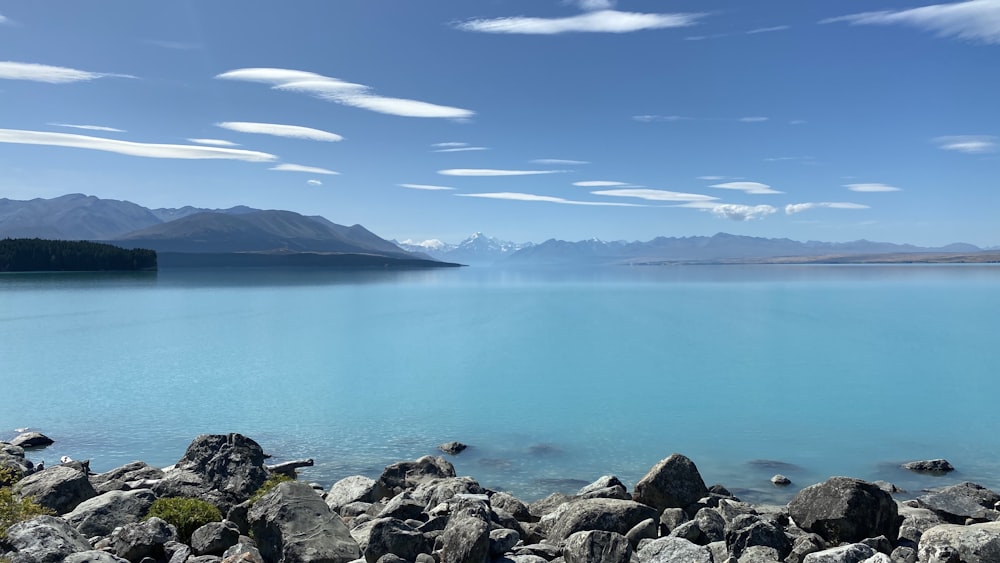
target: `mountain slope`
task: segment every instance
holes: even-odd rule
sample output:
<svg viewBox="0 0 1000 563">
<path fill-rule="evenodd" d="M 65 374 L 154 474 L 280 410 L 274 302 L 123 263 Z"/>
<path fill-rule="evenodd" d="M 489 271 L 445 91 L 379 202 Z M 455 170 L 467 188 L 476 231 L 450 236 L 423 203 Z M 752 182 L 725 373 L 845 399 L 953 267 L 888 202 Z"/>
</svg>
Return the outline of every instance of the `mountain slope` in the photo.
<svg viewBox="0 0 1000 563">
<path fill-rule="evenodd" d="M 533 243 L 514 243 L 487 236 L 479 231 L 457 244 L 447 244 L 435 239 L 418 243 L 407 241 L 397 243 L 400 247 L 412 252 L 421 252 L 438 259 L 466 263 L 485 263 L 494 262 L 504 259 L 520 249 L 533 246 Z"/>
<path fill-rule="evenodd" d="M 109 200 L 81 194 L 70 194 L 51 199 L 38 198 L 25 201 L 0 199 L 0 238 L 40 238 L 64 240 L 104 240 L 114 238 L 133 231 L 159 224 L 161 220 L 146 208 L 127 201 Z"/>
</svg>

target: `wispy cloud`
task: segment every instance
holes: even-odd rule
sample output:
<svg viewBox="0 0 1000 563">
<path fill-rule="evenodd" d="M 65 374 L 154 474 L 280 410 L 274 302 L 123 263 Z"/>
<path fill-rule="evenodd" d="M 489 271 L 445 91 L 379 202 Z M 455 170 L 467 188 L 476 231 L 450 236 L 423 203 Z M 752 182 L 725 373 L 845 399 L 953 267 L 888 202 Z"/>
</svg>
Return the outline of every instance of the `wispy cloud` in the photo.
<svg viewBox="0 0 1000 563">
<path fill-rule="evenodd" d="M 738 120 L 743 123 L 756 123 L 768 121 L 769 119 L 768 117 L 758 116 L 750 116 L 748 117 L 743 117 Z"/>
<path fill-rule="evenodd" d="M 469 146 L 469 143 L 463 142 L 438 142 L 440 143 L 435 143 L 430 146 L 437 148 L 452 148 Z"/>
<path fill-rule="evenodd" d="M 694 202 L 700 201 L 705 202 L 711 201 L 719 199 L 711 196 L 654 189 L 630 188 L 602 190 L 590 192 L 593 194 L 607 196 L 636 198 L 653 201 Z"/>
<path fill-rule="evenodd" d="M 309 185 L 317 186 L 321 186 L 322 185 L 322 181 L 314 179 L 310 179 L 305 182 Z"/>
<path fill-rule="evenodd" d="M 189 138 L 188 141 L 199 144 L 215 146 L 221 146 L 225 147 L 240 146 L 239 144 L 229 141 L 220 139 L 206 138 Z"/>
<path fill-rule="evenodd" d="M 969 154 L 981 154 L 995 152 L 998 148 L 998 141 L 997 137 L 985 135 L 963 135 L 961 136 L 946 136 L 938 137 L 932 140 L 942 149 L 961 152 Z"/>
<path fill-rule="evenodd" d="M 245 133 L 258 134 L 263 134 L 282 137 L 329 142 L 343 141 L 343 137 L 337 134 L 313 128 L 299 126 L 278 124 L 249 122 L 219 122 L 216 126 L 229 130 Z"/>
<path fill-rule="evenodd" d="M 711 185 L 710 187 L 717 188 L 742 191 L 747 194 L 757 195 L 778 194 L 785 193 L 772 189 L 769 185 L 757 182 L 729 182 L 725 183 Z"/>
<path fill-rule="evenodd" d="M 0 62 L 0 79 L 21 80 L 58 84 L 88 81 L 106 77 L 125 78 L 137 78 L 130 75 L 123 74 L 91 72 L 70 68 L 31 63 L 7 62 Z"/>
<path fill-rule="evenodd" d="M 439 105 L 421 101 L 401 98 L 386 97 L 374 94 L 371 87 L 361 84 L 352 83 L 311 72 L 276 68 L 244 68 L 230 71 L 217 75 L 217 79 L 245 81 L 270 84 L 275 89 L 305 94 L 320 99 L 344 105 L 391 115 L 409 117 L 446 118 L 462 120 L 468 119 L 475 115 L 473 111 L 461 108 Z"/>
<path fill-rule="evenodd" d="M 547 165 L 583 165 L 590 164 L 590 162 L 586 161 L 566 159 L 535 159 L 530 161 L 531 163 Z"/>
<path fill-rule="evenodd" d="M 436 191 L 441 191 L 454 190 L 455 188 L 451 187 L 435 185 L 421 184 L 412 184 L 406 183 L 404 184 L 396 184 L 400 187 L 411 189 L 419 190 Z"/>
<path fill-rule="evenodd" d="M 573 4 L 579 7 L 580 9 L 589 11 L 600 10 L 606 10 L 614 8 L 616 4 L 616 0 L 564 0 L 564 4 Z"/>
<path fill-rule="evenodd" d="M 646 30 L 684 27 L 694 25 L 704 14 L 684 13 L 665 14 L 657 13 L 635 13 L 605 9 L 562 18 L 510 17 L 491 19 L 475 19 L 456 24 L 456 28 L 467 31 L 508 34 L 535 34 L 548 35 L 575 32 L 625 33 Z"/>
<path fill-rule="evenodd" d="M 482 151 L 489 150 L 489 147 L 473 146 L 464 146 L 466 147 L 461 147 L 443 148 L 434 150 L 431 152 L 444 153 L 460 152 L 477 151 Z"/>
<path fill-rule="evenodd" d="M 540 175 L 566 172 L 563 170 L 518 170 L 496 169 L 446 169 L 444 170 L 439 170 L 438 174 L 449 176 L 483 177 L 514 176 Z"/>
<path fill-rule="evenodd" d="M 0 15 L 0 25 L 2 25 L 8 23 L 9 23 L 10 20 L 1 14 Z"/>
<path fill-rule="evenodd" d="M 844 186 L 851 191 L 858 192 L 892 192 L 901 191 L 901 188 L 895 187 L 880 183 L 855 183 L 851 184 L 848 184 Z"/>
<path fill-rule="evenodd" d="M 1000 0 L 968 0 L 959 2 L 931 5 L 903 10 L 892 10 L 865 12 L 821 20 L 822 24 L 844 22 L 854 25 L 907 25 L 931 32 L 941 37 L 955 37 L 971 41 L 992 44 L 1000 44 Z"/>
<path fill-rule="evenodd" d="M 789 215 L 818 208 L 841 209 L 849 209 L 853 210 L 860 209 L 866 209 L 871 208 L 867 205 L 847 202 L 809 202 L 805 203 L 790 204 L 785 206 L 785 213 Z"/>
<path fill-rule="evenodd" d="M 696 201 L 680 205 L 679 207 L 686 207 L 698 209 L 709 212 L 716 217 L 726 219 L 738 221 L 747 221 L 759 219 L 777 212 L 777 208 L 769 205 L 756 205 L 756 206 L 737 204 L 728 204 L 709 202 Z"/>
<path fill-rule="evenodd" d="M 787 30 L 791 27 L 787 25 L 780 25 L 778 26 L 766 27 L 753 29 L 746 32 L 748 34 L 754 34 L 767 33 Z"/>
<path fill-rule="evenodd" d="M 702 180 L 712 181 L 716 181 L 730 179 L 732 178 L 726 176 L 710 175 L 706 175 L 704 176 L 698 176 L 697 179 Z"/>
<path fill-rule="evenodd" d="M 66 124 L 67 123 L 49 123 L 49 125 L 61 127 L 71 128 L 85 130 L 106 132 L 123 133 L 127 131 L 120 129 L 111 127 L 94 125 Z"/>
<path fill-rule="evenodd" d="M 268 162 L 278 159 L 275 155 L 261 152 L 226 148 L 188 145 L 160 144 L 133 142 L 74 134 L 4 129 L 0 129 L 0 142 L 5 143 L 69 147 L 96 150 L 132 156 L 175 159 L 223 159 L 256 162 Z"/>
<path fill-rule="evenodd" d="M 653 122 L 674 122 L 692 119 L 689 117 L 674 115 L 665 115 L 646 114 L 642 115 L 636 115 L 632 116 L 632 120 L 640 122 L 650 123 Z"/>
<path fill-rule="evenodd" d="M 793 120 L 789 121 L 790 126 L 791 125 L 803 125 L 809 123 L 805 120 L 797 119 L 798 120 Z"/>
<path fill-rule="evenodd" d="M 281 164 L 269 168 L 269 170 L 276 171 L 301 172 L 328 175 L 339 175 L 339 172 L 319 167 L 305 166 L 296 164 L 287 163 Z"/>
<path fill-rule="evenodd" d="M 494 193 L 478 193 L 454 194 L 455 196 L 519 201 L 544 202 L 573 205 L 592 206 L 636 207 L 641 207 L 641 205 L 625 203 L 603 202 L 593 202 L 572 200 L 556 197 L 514 192 L 496 192 Z"/>
<path fill-rule="evenodd" d="M 596 180 L 594 181 L 583 181 L 573 182 L 572 185 L 582 187 L 605 187 L 624 186 L 628 186 L 632 184 L 624 182 L 616 181 Z"/>
</svg>

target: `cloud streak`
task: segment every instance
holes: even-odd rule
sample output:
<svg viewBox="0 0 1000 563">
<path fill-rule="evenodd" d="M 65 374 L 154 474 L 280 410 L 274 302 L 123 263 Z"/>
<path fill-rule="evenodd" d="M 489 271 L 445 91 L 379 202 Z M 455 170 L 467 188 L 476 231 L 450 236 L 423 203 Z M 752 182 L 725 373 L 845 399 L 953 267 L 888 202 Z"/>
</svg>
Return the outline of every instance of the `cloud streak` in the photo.
<svg viewBox="0 0 1000 563">
<path fill-rule="evenodd" d="M 944 136 L 933 139 L 940 149 L 961 152 L 968 154 L 981 154 L 995 152 L 998 148 L 997 137 L 985 135 L 963 135 L 961 136 Z"/>
<path fill-rule="evenodd" d="M 586 161 L 566 159 L 534 159 L 529 162 L 536 164 L 555 165 L 583 165 L 590 164 L 590 162 Z"/>
<path fill-rule="evenodd" d="M 106 132 L 123 133 L 127 131 L 120 129 L 111 127 L 94 125 L 66 124 L 67 123 L 49 123 L 49 125 L 61 127 L 71 128 L 85 130 Z"/>
<path fill-rule="evenodd" d="M 239 144 L 225 140 L 220 139 L 206 138 L 188 138 L 187 140 L 193 143 L 205 145 L 228 147 L 239 146 Z"/>
<path fill-rule="evenodd" d="M 275 155 L 261 152 L 226 148 L 188 145 L 141 143 L 74 134 L 5 129 L 0 129 L 0 143 L 53 146 L 79 148 L 109 152 L 126 155 L 153 158 L 184 159 L 222 159 L 255 162 L 269 162 L 278 159 Z"/>
<path fill-rule="evenodd" d="M 105 77 L 126 78 L 137 78 L 134 76 L 122 74 L 90 72 L 71 68 L 31 63 L 23 63 L 6 61 L 0 63 L 0 79 L 33 81 L 54 84 L 60 84 L 90 81 Z"/>
<path fill-rule="evenodd" d="M 778 26 L 766 27 L 753 29 L 746 32 L 748 34 L 754 34 L 767 33 L 787 30 L 791 27 L 787 25 L 780 25 Z"/>
<path fill-rule="evenodd" d="M 261 134 L 289 138 L 329 142 L 337 142 L 343 140 L 343 137 L 337 134 L 313 128 L 299 126 L 278 124 L 249 122 L 220 122 L 215 125 L 221 128 L 242 133 Z"/>
<path fill-rule="evenodd" d="M 632 120 L 645 123 L 660 122 L 675 122 L 692 119 L 691 118 L 677 115 L 667 115 L 645 114 L 643 115 L 636 115 L 632 116 Z"/>
<path fill-rule="evenodd" d="M 870 206 L 861 204 L 846 202 L 806 202 L 808 203 L 789 204 L 785 206 L 785 213 L 789 215 L 805 211 L 822 208 L 837 209 L 849 209 L 853 210 L 862 209 L 869 209 Z"/>
<path fill-rule="evenodd" d="M 432 191 L 448 191 L 456 189 L 451 187 L 435 185 L 421 184 L 412 184 L 407 183 L 403 184 L 396 184 L 400 187 L 410 189 Z"/>
<path fill-rule="evenodd" d="M 737 204 L 729 204 L 699 201 L 682 204 L 678 206 L 704 210 L 719 218 L 737 221 L 748 221 L 761 219 L 766 216 L 777 212 L 777 208 L 769 205 L 756 205 L 756 206 Z"/>
<path fill-rule="evenodd" d="M 734 190 L 742 191 L 747 194 L 756 195 L 761 195 L 778 194 L 785 193 L 772 189 L 770 185 L 756 182 L 728 182 L 726 183 L 716 184 L 709 186 L 714 188 Z"/>
<path fill-rule="evenodd" d="M 475 151 L 482 151 L 489 150 L 489 147 L 471 146 L 464 146 L 466 147 L 461 147 L 443 148 L 434 150 L 431 152 L 442 153 L 464 152 Z"/>
<path fill-rule="evenodd" d="M 700 194 L 684 193 L 665 190 L 637 188 L 624 188 L 622 189 L 616 189 L 592 191 L 591 194 L 604 196 L 637 198 L 652 201 L 695 202 L 708 202 L 719 199 L 714 197 Z"/>
<path fill-rule="evenodd" d="M 592 206 L 633 207 L 642 207 L 641 205 L 625 203 L 603 202 L 593 202 L 570 200 L 558 197 L 546 196 L 525 193 L 513 192 L 496 192 L 490 193 L 453 194 L 462 197 L 468 197 L 519 201 L 542 202 L 573 205 Z"/>
<path fill-rule="evenodd" d="M 996 0 L 968 0 L 960 2 L 937 4 L 903 10 L 893 10 L 865 12 L 821 20 L 821 24 L 844 22 L 854 25 L 904 25 L 935 33 L 938 37 L 950 37 L 988 44 L 1000 44 L 1000 3 Z"/>
<path fill-rule="evenodd" d="M 684 27 L 694 25 L 704 14 L 684 13 L 665 14 L 657 13 L 641 13 L 627 12 L 605 9 L 562 18 L 510 17 L 491 19 L 475 19 L 455 24 L 457 28 L 466 31 L 500 34 L 518 34 L 547 35 L 588 32 L 599 33 L 625 33 L 646 30 Z"/>
<path fill-rule="evenodd" d="M 328 175 L 339 175 L 339 172 L 334 171 L 324 168 L 300 165 L 296 164 L 286 163 L 274 166 L 268 169 L 274 171 L 301 172 Z"/>
<path fill-rule="evenodd" d="M 765 122 L 769 120 L 769 117 L 757 116 L 749 116 L 747 117 L 743 117 L 738 120 L 743 123 L 754 123 Z"/>
<path fill-rule="evenodd" d="M 856 192 L 874 193 L 883 192 L 892 192 L 901 191 L 901 188 L 900 188 L 879 183 L 856 183 L 844 185 L 848 190 Z"/>
<path fill-rule="evenodd" d="M 625 182 L 615 181 L 611 181 L 597 180 L 595 181 L 582 181 L 574 182 L 572 185 L 580 187 L 606 187 L 623 186 L 627 186 L 632 185 Z"/>
<path fill-rule="evenodd" d="M 561 173 L 566 172 L 563 170 L 519 170 L 497 169 L 446 169 L 444 170 L 439 170 L 438 174 L 449 176 L 478 177 L 493 177 L 516 176 L 539 175 Z"/>
<path fill-rule="evenodd" d="M 321 186 L 322 185 L 322 181 L 314 179 L 311 179 L 306 182 L 309 185 L 317 186 Z"/>
</svg>

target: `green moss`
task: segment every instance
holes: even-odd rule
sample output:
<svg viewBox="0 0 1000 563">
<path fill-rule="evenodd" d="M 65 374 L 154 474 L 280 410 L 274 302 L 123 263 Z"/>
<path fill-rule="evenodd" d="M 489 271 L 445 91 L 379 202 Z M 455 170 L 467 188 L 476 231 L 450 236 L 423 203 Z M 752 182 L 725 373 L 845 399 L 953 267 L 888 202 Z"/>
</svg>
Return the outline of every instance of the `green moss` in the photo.
<svg viewBox="0 0 1000 563">
<path fill-rule="evenodd" d="M 16 523 L 27 520 L 42 515 L 53 515 L 54 512 L 36 503 L 29 498 L 19 499 L 15 497 L 10 487 L 2 487 L 0 490 L 0 539 L 4 539 L 8 528 Z"/>
<path fill-rule="evenodd" d="M 154 500 L 145 518 L 159 517 L 176 528 L 181 542 L 190 543 L 191 534 L 200 527 L 208 523 L 222 521 L 222 515 L 220 511 L 215 505 L 201 499 L 173 497 Z"/>
<path fill-rule="evenodd" d="M 273 473 L 249 499 L 251 504 L 256 503 L 261 498 L 280 484 L 284 482 L 292 481 L 295 479 L 283 473 Z"/>
</svg>

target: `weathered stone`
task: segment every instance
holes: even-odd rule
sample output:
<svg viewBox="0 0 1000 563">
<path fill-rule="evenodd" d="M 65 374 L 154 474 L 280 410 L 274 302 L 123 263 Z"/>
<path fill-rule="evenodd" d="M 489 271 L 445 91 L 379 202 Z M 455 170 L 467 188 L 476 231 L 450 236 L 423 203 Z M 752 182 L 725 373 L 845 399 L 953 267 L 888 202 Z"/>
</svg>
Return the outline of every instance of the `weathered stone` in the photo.
<svg viewBox="0 0 1000 563">
<path fill-rule="evenodd" d="M 622 535 L 614 532 L 602 531 L 581 531 L 570 535 L 566 540 L 563 553 L 566 563 L 628 563 L 632 554 L 632 550 L 627 539 Z"/>
<path fill-rule="evenodd" d="M 777 563 L 782 561 L 780 554 L 776 549 L 768 546 L 754 545 L 745 549 L 741 555 L 736 561 L 739 563 Z"/>
<path fill-rule="evenodd" d="M 139 521 L 145 516 L 156 497 L 152 491 L 146 490 L 137 490 L 133 491 L 111 491 L 89 499 L 80 503 L 73 511 L 63 516 L 69 523 L 82 534 L 88 537 L 109 535 L 115 528 Z"/>
<path fill-rule="evenodd" d="M 727 523 L 730 522 L 738 516 L 745 514 L 757 515 L 758 511 L 750 504 L 730 499 L 722 499 L 715 508 Z"/>
<path fill-rule="evenodd" d="M 500 557 L 511 549 L 520 541 L 521 537 L 520 533 L 513 529 L 505 528 L 490 530 L 489 537 L 490 546 L 489 550 L 491 557 Z"/>
<path fill-rule="evenodd" d="M 725 528 L 726 522 L 718 511 L 712 508 L 703 508 L 697 512 L 694 519 L 698 524 L 698 526 L 705 538 L 706 542 L 724 541 L 725 535 Z"/>
<path fill-rule="evenodd" d="M 193 440 L 182 457 L 177 463 L 174 470 L 167 472 L 163 480 L 152 488 L 160 497 L 175 496 L 198 497 L 217 505 L 224 513 L 233 506 L 247 500 L 267 479 L 268 473 L 264 464 L 265 454 L 258 443 L 240 434 L 233 433 L 226 435 L 202 435 Z"/>
<path fill-rule="evenodd" d="M 165 474 L 161 469 L 151 466 L 141 461 L 134 461 L 107 472 L 94 475 L 90 477 L 92 484 L 99 493 L 104 493 L 113 490 L 128 490 L 136 488 L 150 488 L 154 482 L 164 478 Z"/>
<path fill-rule="evenodd" d="M 882 480 L 877 480 L 872 482 L 884 491 L 890 494 L 894 494 L 905 493 L 906 491 L 902 489 L 893 483 Z"/>
<path fill-rule="evenodd" d="M 967 519 L 982 521 L 989 521 L 996 520 L 1000 514 L 994 507 L 1000 500 L 1000 496 L 993 491 L 971 482 L 965 482 L 944 488 L 937 492 L 930 493 L 917 498 L 918 504 L 933 511 L 950 523 L 959 524 L 964 524 Z"/>
<path fill-rule="evenodd" d="M 891 496 L 874 484 L 857 479 L 842 477 L 832 477 L 826 481 L 806 488 L 799 492 L 788 506 L 788 510 L 797 525 L 804 530 L 820 534 L 826 541 L 834 543 L 859 541 L 868 537 L 882 535 L 897 538 L 899 522 L 897 506 Z"/>
<path fill-rule="evenodd" d="M 791 552 L 785 559 L 786 563 L 802 563 L 806 555 L 820 551 L 827 547 L 824 541 L 818 534 L 807 533 L 794 539 Z"/>
<path fill-rule="evenodd" d="M 424 507 L 423 503 L 413 498 L 409 492 L 404 491 L 391 499 L 389 501 L 375 517 L 378 518 L 392 518 L 400 520 L 415 519 L 422 519 L 423 515 Z"/>
<path fill-rule="evenodd" d="M 465 444 L 457 441 L 452 441 L 438 445 L 438 449 L 443 452 L 450 455 L 457 455 L 469 447 Z"/>
<path fill-rule="evenodd" d="M 533 520 L 527 504 L 526 504 L 510 494 L 505 492 L 498 492 L 490 496 L 490 503 L 492 507 L 501 509 L 506 511 L 512 515 L 519 521 L 524 522 L 528 522 Z"/>
<path fill-rule="evenodd" d="M 649 506 L 632 501 L 599 498 L 578 500 L 567 504 L 549 531 L 549 540 L 560 541 L 579 531 L 599 530 L 619 533 L 623 535 L 636 525 L 644 520 L 657 517 L 657 511 Z"/>
<path fill-rule="evenodd" d="M 682 538 L 696 544 L 703 545 L 709 543 L 709 542 L 703 540 L 703 534 L 698 522 L 690 520 L 672 529 L 669 536 Z"/>
<path fill-rule="evenodd" d="M 675 453 L 656 464 L 636 485 L 633 497 L 635 501 L 652 507 L 659 511 L 668 508 L 685 508 L 708 495 L 708 490 L 694 463 L 686 457 Z"/>
<path fill-rule="evenodd" d="M 791 541 L 779 527 L 757 515 L 745 514 L 737 517 L 727 524 L 725 531 L 725 542 L 732 556 L 739 558 L 746 549 L 752 546 L 764 546 L 773 548 L 778 551 L 782 559 L 791 552 Z"/>
<path fill-rule="evenodd" d="M 72 554 L 67 556 L 63 559 L 63 563 L 128 563 L 128 560 L 120 558 L 108 552 L 96 550 L 89 550 Z"/>
<path fill-rule="evenodd" d="M 650 518 L 640 522 L 631 528 L 625 535 L 634 551 L 640 541 L 644 539 L 656 539 L 658 536 L 658 525 L 655 519 Z"/>
<path fill-rule="evenodd" d="M 54 440 L 38 432 L 26 432 L 20 434 L 12 440 L 10 442 L 11 445 L 27 449 L 34 448 L 41 448 L 53 444 Z"/>
<path fill-rule="evenodd" d="M 637 557 L 641 563 L 672 563 L 676 562 L 693 563 L 713 563 L 711 552 L 706 547 L 696 545 L 682 538 L 670 537 L 663 537 L 644 544 L 637 552 Z"/>
<path fill-rule="evenodd" d="M 787 477 L 781 474 L 775 474 L 770 480 L 774 485 L 779 486 L 787 486 L 791 484 L 791 480 Z"/>
<path fill-rule="evenodd" d="M 64 514 L 71 511 L 82 502 L 97 495 L 88 478 L 86 473 L 73 468 L 62 466 L 55 466 L 27 476 L 13 486 L 13 492 L 21 498 L 29 497 L 39 504 L 54 511 L 58 514 Z"/>
<path fill-rule="evenodd" d="M 659 525 L 662 527 L 665 534 L 670 532 L 680 525 L 690 520 L 690 518 L 684 510 L 679 508 L 667 508 L 662 511 L 659 518 Z"/>
<path fill-rule="evenodd" d="M 932 460 L 922 460 L 909 462 L 902 464 L 902 468 L 915 472 L 942 475 L 955 470 L 954 466 L 945 459 L 934 459 Z"/>
<path fill-rule="evenodd" d="M 866 559 L 873 557 L 877 552 L 869 546 L 859 543 L 854 543 L 816 552 L 805 556 L 803 563 L 860 563 Z"/>
<path fill-rule="evenodd" d="M 489 508 L 485 502 L 467 501 L 458 505 L 449 518 L 448 523 L 439 539 L 441 543 L 441 563 L 484 563 L 489 558 L 490 541 Z"/>
<path fill-rule="evenodd" d="M 164 553 L 164 557 L 168 559 L 168 563 L 186 563 L 192 556 L 192 550 L 190 546 L 176 541 L 170 541 L 165 543 L 163 547 Z"/>
<path fill-rule="evenodd" d="M 871 538 L 867 538 L 857 543 L 861 543 L 870 547 L 879 553 L 890 554 L 893 548 L 892 544 L 888 538 L 884 536 L 879 536 Z"/>
<path fill-rule="evenodd" d="M 557 492 L 551 494 L 544 498 L 529 504 L 528 506 L 531 516 L 536 519 L 540 519 L 554 511 L 562 505 L 572 500 L 572 496 Z"/>
<path fill-rule="evenodd" d="M 963 563 L 993 563 L 1000 562 L 1000 522 L 990 522 L 964 526 L 948 524 L 938 525 L 927 530 L 922 534 L 918 549 L 918 556 L 921 561 L 929 560 L 931 553 L 944 547 L 950 547 L 959 553 L 960 558 Z"/>
<path fill-rule="evenodd" d="M 361 553 L 368 563 L 374 563 L 387 554 L 393 554 L 409 561 L 414 561 L 417 555 L 421 553 L 430 552 L 424 534 L 398 519 L 392 518 L 379 518 L 366 524 L 368 528 L 366 545 Z"/>
<path fill-rule="evenodd" d="M 475 480 L 469 477 L 448 477 L 450 478 L 431 479 L 419 484 L 412 492 L 412 498 L 422 503 L 427 511 L 442 503 L 447 502 L 457 495 L 474 494 L 479 495 L 487 493 Z"/>
<path fill-rule="evenodd" d="M 897 546 L 889 556 L 893 563 L 917 563 L 917 550 L 908 546 Z"/>
<path fill-rule="evenodd" d="M 334 483 L 327 492 L 325 498 L 325 502 L 332 510 L 337 511 L 342 507 L 355 502 L 364 502 L 369 503 L 374 502 L 374 498 L 375 480 L 364 476 L 349 476 Z"/>
<path fill-rule="evenodd" d="M 376 482 L 374 497 L 376 499 L 391 497 L 404 490 L 416 488 L 420 484 L 431 480 L 456 476 L 454 466 L 442 457 L 424 456 L 415 461 L 397 462 L 386 467 Z"/>
<path fill-rule="evenodd" d="M 7 529 L 6 543 L 13 549 L 17 556 L 16 561 L 29 561 L 41 563 L 59 563 L 66 557 L 73 553 L 90 550 L 91 548 L 85 537 L 75 530 L 63 519 L 51 516 L 39 516 L 29 520 L 17 523 Z"/>
<path fill-rule="evenodd" d="M 265 562 L 259 551 L 248 538 L 241 538 L 239 543 L 227 549 L 223 556 L 222 563 L 264 563 Z"/>
<path fill-rule="evenodd" d="M 263 496 L 251 507 L 248 518 L 250 527 L 260 552 L 265 559 L 303 562 L 346 563 L 360 557 L 361 553 L 358 545 L 343 522 L 307 484 L 295 481 L 283 482 Z"/>
<path fill-rule="evenodd" d="M 891 556 L 883 553 L 877 553 L 869 558 L 862 561 L 861 563 L 893 563 Z"/>
<path fill-rule="evenodd" d="M 168 542 L 177 540 L 177 532 L 174 527 L 158 517 L 153 517 L 144 521 L 125 525 L 119 530 L 114 539 L 114 549 L 118 556 L 133 562 L 137 562 L 146 557 L 157 559 L 164 558 L 164 545 Z"/>
<path fill-rule="evenodd" d="M 196 529 L 191 536 L 190 546 L 195 555 L 213 555 L 222 556 L 225 551 L 239 542 L 240 532 L 236 524 L 228 521 L 221 522 L 210 522 Z"/>
</svg>

